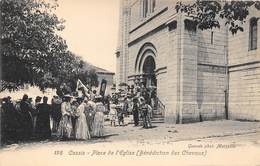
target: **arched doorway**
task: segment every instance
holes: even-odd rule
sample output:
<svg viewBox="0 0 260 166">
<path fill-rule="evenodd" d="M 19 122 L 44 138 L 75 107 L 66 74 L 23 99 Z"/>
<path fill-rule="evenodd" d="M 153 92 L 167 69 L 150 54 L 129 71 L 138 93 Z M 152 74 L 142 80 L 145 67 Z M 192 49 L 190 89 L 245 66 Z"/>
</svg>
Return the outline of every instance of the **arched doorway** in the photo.
<svg viewBox="0 0 260 166">
<path fill-rule="evenodd" d="M 157 88 L 157 82 L 155 72 L 156 67 L 155 60 L 153 56 L 147 56 L 144 60 L 142 67 L 142 77 L 143 83 L 147 90 L 150 98 L 149 103 L 153 109 L 153 114 L 157 112 L 158 110 L 156 109 L 157 103 L 156 105 L 157 96 L 156 98 Z"/>
<path fill-rule="evenodd" d="M 153 87 L 153 88 L 156 92 L 157 81 L 156 80 L 156 72 L 155 74 L 156 66 L 156 57 L 157 51 L 155 47 L 152 43 L 148 42 L 148 43 L 143 44 L 139 50 L 139 51 L 136 58 L 135 65 L 135 69 L 137 81 L 137 85 L 140 86 L 145 86 L 146 89 Z"/>
<path fill-rule="evenodd" d="M 157 86 L 157 83 L 155 73 L 155 69 L 156 67 L 154 58 L 151 56 L 149 56 L 145 58 L 142 69 L 143 74 L 143 78 L 144 84 L 146 87 L 146 88 L 155 87 Z"/>
<path fill-rule="evenodd" d="M 135 64 L 135 73 L 134 84 L 135 84 L 137 88 L 138 86 L 142 92 L 143 88 L 144 85 L 145 91 L 149 93 L 150 101 L 149 101 L 153 109 L 153 118 L 161 118 L 163 117 L 163 113 L 165 110 L 165 106 L 160 100 L 157 95 L 157 89 L 156 68 L 157 50 L 156 48 L 152 43 L 148 42 L 141 46 L 136 57 Z"/>
</svg>

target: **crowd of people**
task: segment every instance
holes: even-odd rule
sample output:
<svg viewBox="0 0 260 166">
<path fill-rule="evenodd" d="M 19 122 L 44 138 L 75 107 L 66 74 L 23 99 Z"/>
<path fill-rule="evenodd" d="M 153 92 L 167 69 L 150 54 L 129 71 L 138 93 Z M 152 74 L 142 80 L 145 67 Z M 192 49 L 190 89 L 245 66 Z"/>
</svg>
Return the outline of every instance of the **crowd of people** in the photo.
<svg viewBox="0 0 260 166">
<path fill-rule="evenodd" d="M 76 97 L 68 94 L 61 97 L 59 96 L 54 96 L 51 100 L 51 104 L 48 104 L 48 97 L 44 96 L 44 97 L 37 96 L 34 101 L 25 94 L 20 101 L 12 101 L 11 97 L 6 97 L 1 100 L 1 130 L 2 142 L 9 143 L 14 143 L 19 141 L 38 140 L 44 140 L 49 139 L 55 136 L 57 138 L 63 140 L 75 139 L 78 140 L 88 140 L 94 137 L 100 137 L 104 136 L 104 126 L 105 116 L 108 116 L 112 126 L 125 126 L 124 118 L 132 114 L 133 116 L 134 126 L 142 125 L 144 128 L 148 128 L 152 127 L 151 120 L 154 100 L 148 93 L 147 91 L 143 91 L 139 88 L 134 93 L 118 94 L 114 94 L 111 96 L 104 97 L 95 93 L 92 95 L 85 95 Z"/>
<path fill-rule="evenodd" d="M 155 109 L 156 105 L 155 90 L 150 90 L 146 88 L 143 86 L 141 87 L 137 86 L 135 87 L 131 87 L 132 91 L 128 91 L 128 93 L 122 95 L 118 94 L 113 94 L 112 97 L 113 104 L 111 105 L 110 114 L 111 125 L 115 126 L 115 122 L 117 118 L 118 124 L 119 125 L 124 125 L 124 117 L 129 115 L 129 114 L 133 115 L 134 126 L 138 126 L 142 124 L 143 128 L 151 128 L 152 126 L 151 120 L 153 115 L 153 109 Z"/>
<path fill-rule="evenodd" d="M 86 140 L 92 137 L 100 137 L 104 135 L 104 114 L 107 110 L 102 102 L 102 96 L 96 95 L 92 100 L 88 97 L 74 97 L 69 95 L 65 95 L 61 98 L 55 95 L 52 99 L 51 104 L 48 104 L 48 97 L 44 96 L 44 97 L 37 96 L 34 102 L 25 94 L 21 100 L 17 102 L 11 100 L 11 97 L 3 98 L 1 104 L 1 134 L 3 142 L 10 143 L 21 141 L 36 140 L 42 140 L 51 139 L 52 133 L 56 133 L 56 136 L 61 139 L 71 139 Z"/>
</svg>

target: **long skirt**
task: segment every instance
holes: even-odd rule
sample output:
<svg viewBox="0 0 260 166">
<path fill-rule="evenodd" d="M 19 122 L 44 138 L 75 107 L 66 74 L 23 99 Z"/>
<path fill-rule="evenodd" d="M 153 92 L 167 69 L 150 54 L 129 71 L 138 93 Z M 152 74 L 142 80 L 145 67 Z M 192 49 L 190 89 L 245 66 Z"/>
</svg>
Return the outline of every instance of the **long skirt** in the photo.
<svg viewBox="0 0 260 166">
<path fill-rule="evenodd" d="M 88 112 L 84 115 L 86 115 L 86 119 L 90 133 L 91 132 L 93 131 L 93 126 L 94 116 L 95 114 L 91 112 Z"/>
<path fill-rule="evenodd" d="M 86 117 L 84 113 L 83 113 L 76 119 L 75 130 L 75 135 L 76 139 L 85 140 L 90 139 L 90 135 L 88 125 L 86 119 Z"/>
<path fill-rule="evenodd" d="M 101 112 L 96 112 L 94 119 L 93 126 L 93 128 L 92 135 L 96 137 L 99 137 L 104 135 L 104 114 Z"/>
<path fill-rule="evenodd" d="M 63 115 L 61 119 L 58 131 L 59 137 L 64 138 L 71 138 L 72 130 L 72 126 L 71 117 L 67 115 Z"/>
<path fill-rule="evenodd" d="M 22 116 L 22 120 L 21 118 L 22 121 L 21 126 L 22 132 L 20 136 L 23 140 L 27 140 L 31 139 L 33 131 L 33 123 L 32 118 L 29 112 L 28 110 L 28 112 L 24 112 Z"/>
<path fill-rule="evenodd" d="M 49 117 L 44 118 L 42 117 L 41 117 L 37 119 L 36 124 L 35 132 L 38 139 L 49 139 L 51 136 L 50 121 Z"/>
</svg>

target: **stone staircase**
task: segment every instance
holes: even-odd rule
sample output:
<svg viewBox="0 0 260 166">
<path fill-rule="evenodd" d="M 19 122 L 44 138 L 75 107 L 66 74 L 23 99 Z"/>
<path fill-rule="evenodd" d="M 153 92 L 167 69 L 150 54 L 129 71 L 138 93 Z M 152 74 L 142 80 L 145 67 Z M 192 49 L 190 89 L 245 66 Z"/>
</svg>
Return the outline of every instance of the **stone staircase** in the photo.
<svg viewBox="0 0 260 166">
<path fill-rule="evenodd" d="M 162 113 L 161 112 L 157 112 L 155 109 L 151 120 L 152 123 L 164 123 L 164 117 Z M 129 124 L 134 124 L 134 121 L 132 117 L 128 123 Z M 142 123 L 142 119 L 141 120 L 140 118 L 139 123 Z"/>
<path fill-rule="evenodd" d="M 157 97 L 156 98 L 156 105 L 153 111 L 152 120 L 151 118 L 152 123 L 162 123 L 166 122 L 164 121 L 165 117 L 164 119 L 164 114 L 166 110 L 166 108 L 162 101 Z M 131 120 L 130 118 L 129 124 L 134 124 L 133 117 Z M 142 119 L 140 119 L 139 122 L 142 123 Z"/>
<path fill-rule="evenodd" d="M 152 123 L 164 123 L 164 117 L 162 113 L 160 112 L 157 113 L 155 110 L 152 117 Z"/>
</svg>

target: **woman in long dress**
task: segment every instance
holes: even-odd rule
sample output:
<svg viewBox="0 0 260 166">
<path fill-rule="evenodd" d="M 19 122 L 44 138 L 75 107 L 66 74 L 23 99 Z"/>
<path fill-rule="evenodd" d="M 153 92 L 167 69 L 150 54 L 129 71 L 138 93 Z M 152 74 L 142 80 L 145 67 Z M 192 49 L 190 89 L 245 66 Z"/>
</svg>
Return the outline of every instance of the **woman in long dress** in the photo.
<svg viewBox="0 0 260 166">
<path fill-rule="evenodd" d="M 71 118 L 72 112 L 71 103 L 70 105 L 71 96 L 65 95 L 64 97 L 64 101 L 61 105 L 61 110 L 62 116 L 59 127 L 58 132 L 60 137 L 64 139 L 68 139 L 71 138 L 72 128 L 72 123 Z"/>
<path fill-rule="evenodd" d="M 87 121 L 88 127 L 91 134 L 93 130 L 93 124 L 95 113 L 96 105 L 93 101 L 89 100 L 90 99 L 86 97 L 85 101 L 84 101 L 86 105 L 85 110 L 85 114 Z"/>
<path fill-rule="evenodd" d="M 98 137 L 104 136 L 104 117 L 105 107 L 101 101 L 102 96 L 96 96 L 96 111 L 93 124 L 93 136 Z"/>
<path fill-rule="evenodd" d="M 83 101 L 83 98 L 78 100 L 80 105 L 78 107 L 76 110 L 76 114 L 75 114 L 77 118 L 76 120 L 75 129 L 75 135 L 76 139 L 82 140 L 86 140 L 91 138 L 90 135 L 88 126 L 86 117 L 84 112 L 85 110 L 86 105 Z"/>
</svg>

